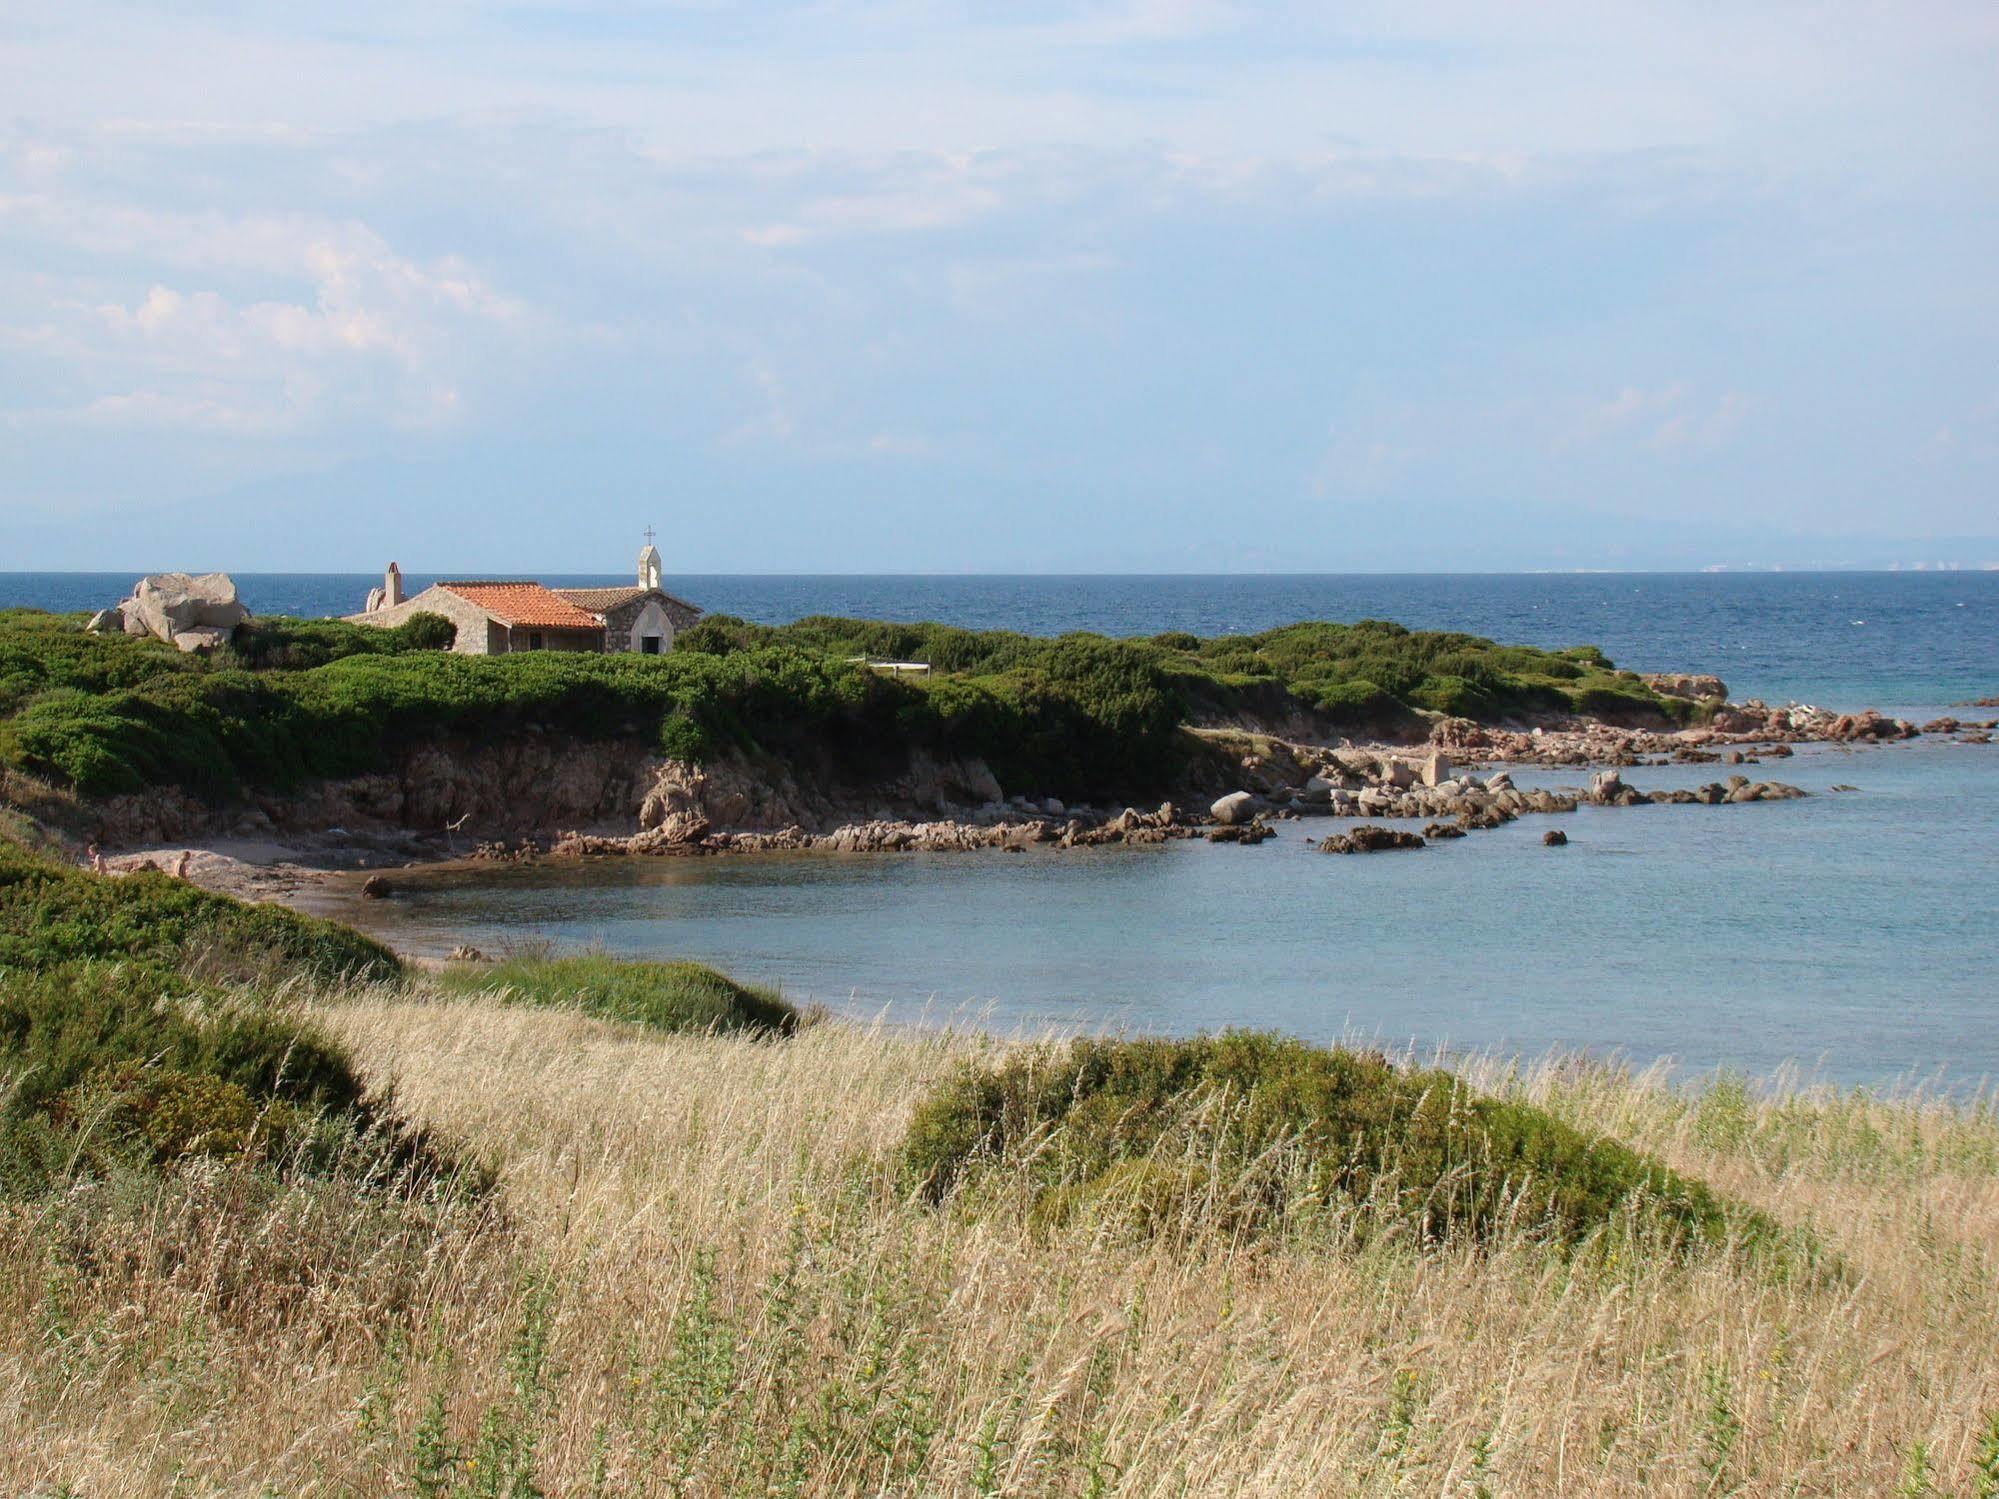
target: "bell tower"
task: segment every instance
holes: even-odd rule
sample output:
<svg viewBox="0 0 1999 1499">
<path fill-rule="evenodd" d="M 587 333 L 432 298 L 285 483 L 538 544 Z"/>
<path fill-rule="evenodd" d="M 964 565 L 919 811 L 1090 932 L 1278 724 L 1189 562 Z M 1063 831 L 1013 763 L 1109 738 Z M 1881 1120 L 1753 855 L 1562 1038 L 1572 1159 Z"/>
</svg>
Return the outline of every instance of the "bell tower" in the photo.
<svg viewBox="0 0 1999 1499">
<path fill-rule="evenodd" d="M 645 530 L 646 544 L 638 556 L 637 577 L 638 587 L 658 592 L 661 588 L 661 557 L 653 543 L 656 534 L 650 526 Z"/>
</svg>

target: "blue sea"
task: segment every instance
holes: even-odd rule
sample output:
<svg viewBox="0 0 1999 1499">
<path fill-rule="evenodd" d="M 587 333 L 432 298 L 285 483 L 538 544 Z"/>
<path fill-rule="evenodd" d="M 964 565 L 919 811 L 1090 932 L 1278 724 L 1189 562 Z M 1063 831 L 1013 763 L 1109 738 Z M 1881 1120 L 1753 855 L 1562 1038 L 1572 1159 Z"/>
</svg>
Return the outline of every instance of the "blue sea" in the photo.
<svg viewBox="0 0 1999 1499">
<path fill-rule="evenodd" d="M 1588 808 L 1405 854 L 1338 860 L 1310 850 L 1326 821 L 1295 822 L 1259 849 L 1186 844 L 1009 858 L 987 855 L 611 862 L 577 873 L 528 868 L 460 880 L 362 913 L 417 949 L 544 937 L 631 954 L 695 957 L 843 1011 L 917 1021 L 977 1017 L 990 1024 L 1183 1032 L 1227 1025 L 1268 1026 L 1310 1036 L 1532 1054 L 1559 1047 L 1765 1075 L 1788 1065 L 1842 1084 L 1918 1079 L 1961 1090 L 1999 1073 L 1999 749 L 1930 739 L 1870 750 L 1811 748 L 1759 770 L 1815 793 L 1805 800 L 1738 807 Z M 1624 667 L 1718 673 L 1737 696 L 1930 716 L 1999 690 L 1999 573 L 1098 577 L 675 577 L 667 586 L 706 608 L 773 623 L 821 612 L 1055 633 L 1244 632 L 1303 618 L 1377 618 L 1546 646 L 1594 643 Z M 257 612 L 322 615 L 357 609 L 370 576 L 237 576 L 245 601 Z M 116 601 L 130 577 L 0 573 L 0 603 L 78 610 Z M 1627 771 L 1641 786 L 1691 784 L 1714 776 L 1706 767 Z M 1549 825 L 1569 832 L 1566 849 L 1540 846 Z M 1575 773 L 1543 773 L 1540 784 L 1575 784 Z"/>
</svg>

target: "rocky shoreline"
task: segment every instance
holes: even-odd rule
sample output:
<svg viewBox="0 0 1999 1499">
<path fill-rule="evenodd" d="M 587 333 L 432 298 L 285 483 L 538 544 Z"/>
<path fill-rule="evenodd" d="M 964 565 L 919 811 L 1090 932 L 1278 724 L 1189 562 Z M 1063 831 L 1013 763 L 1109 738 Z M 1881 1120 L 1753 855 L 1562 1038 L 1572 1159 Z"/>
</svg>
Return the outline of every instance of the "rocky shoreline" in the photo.
<svg viewBox="0 0 1999 1499">
<path fill-rule="evenodd" d="M 1995 723 L 1941 718 L 1919 726 L 1869 710 L 1853 713 L 1751 702 L 1715 706 L 1705 726 L 1669 732 L 1578 719 L 1510 729 L 1444 717 L 1421 744 L 1309 744 L 1227 726 L 1194 728 L 1189 781 L 1174 798 L 1149 807 L 1070 807 L 1052 798 L 1006 796 L 983 763 L 939 761 L 921 754 L 861 786 L 815 768 L 742 756 L 702 765 L 649 755 L 634 745 L 565 742 L 543 735 L 506 745 L 418 745 L 395 771 L 216 810 L 174 791 L 115 799 L 95 810 L 113 869 L 132 868 L 175 846 L 196 849 L 191 878 L 254 899 L 281 899 L 347 871 L 382 871 L 417 866 L 619 857 L 1062 850 L 1195 839 L 1257 845 L 1282 822 L 1313 817 L 1423 823 L 1423 831 L 1379 840 L 1338 833 L 1327 845 L 1415 847 L 1581 806 L 1732 805 L 1805 796 L 1799 787 L 1737 773 L 1700 787 L 1645 793 L 1623 781 L 1618 770 L 1643 765 L 1750 764 L 1793 756 L 1798 745 L 1872 746 L 1929 736 L 1989 744 Z M 1510 770 L 1524 767 L 1597 769 L 1586 787 L 1516 788 Z M 1719 684 L 1689 677 L 1690 693 Z"/>
</svg>

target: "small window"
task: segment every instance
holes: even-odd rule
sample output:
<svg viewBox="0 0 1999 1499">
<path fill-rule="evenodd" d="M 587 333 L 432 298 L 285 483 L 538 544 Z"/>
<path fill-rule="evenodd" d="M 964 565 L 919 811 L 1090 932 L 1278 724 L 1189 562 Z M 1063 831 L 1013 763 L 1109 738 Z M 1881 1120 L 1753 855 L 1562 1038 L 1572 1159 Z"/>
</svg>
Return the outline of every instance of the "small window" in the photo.
<svg viewBox="0 0 1999 1499">
<path fill-rule="evenodd" d="M 661 637 L 654 635 L 648 635 L 641 638 L 641 650 L 643 654 L 652 655 L 659 655 L 661 651 Z"/>
<path fill-rule="evenodd" d="M 543 650 L 545 646 L 545 639 L 543 633 L 538 631 L 531 631 L 528 638 L 528 649 L 535 651 Z"/>
</svg>

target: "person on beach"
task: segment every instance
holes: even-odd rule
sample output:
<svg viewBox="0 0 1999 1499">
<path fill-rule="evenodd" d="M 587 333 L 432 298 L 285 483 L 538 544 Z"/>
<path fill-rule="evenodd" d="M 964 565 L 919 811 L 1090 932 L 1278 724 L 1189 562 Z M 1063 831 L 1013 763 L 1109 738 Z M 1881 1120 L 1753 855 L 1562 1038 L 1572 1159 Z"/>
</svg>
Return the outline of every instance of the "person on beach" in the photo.
<svg viewBox="0 0 1999 1499">
<path fill-rule="evenodd" d="M 188 879 L 192 856 L 192 850 L 184 850 L 178 857 L 171 872 L 175 878 L 183 880 Z"/>
<path fill-rule="evenodd" d="M 98 845 L 94 843 L 88 844 L 87 853 L 88 864 L 91 872 L 101 875 L 107 874 L 108 870 L 102 853 Z"/>
</svg>

